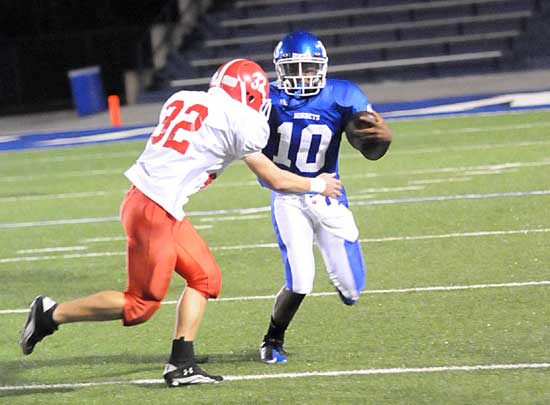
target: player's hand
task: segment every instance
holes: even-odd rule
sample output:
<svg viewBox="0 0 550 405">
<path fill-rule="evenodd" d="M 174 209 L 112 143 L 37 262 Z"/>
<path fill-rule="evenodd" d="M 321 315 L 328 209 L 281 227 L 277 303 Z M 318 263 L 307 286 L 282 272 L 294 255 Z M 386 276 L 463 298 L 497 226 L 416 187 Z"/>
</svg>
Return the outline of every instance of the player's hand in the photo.
<svg viewBox="0 0 550 405">
<path fill-rule="evenodd" d="M 364 138 L 370 142 L 368 143 L 388 142 L 388 143 L 392 141 L 392 134 L 391 130 L 381 115 L 376 112 L 372 111 L 369 116 L 361 115 L 358 119 L 366 124 L 364 129 L 356 129 L 356 133 Z"/>
<path fill-rule="evenodd" d="M 321 194 L 328 197 L 336 198 L 342 195 L 342 182 L 336 178 L 336 173 L 322 173 L 316 177 L 326 182 L 326 188 Z"/>
<path fill-rule="evenodd" d="M 351 145 L 362 153 L 364 157 L 370 160 L 376 160 L 382 157 L 387 151 L 392 141 L 392 133 L 389 127 L 385 122 L 381 115 L 373 111 L 371 112 L 364 111 L 355 115 L 346 126 L 346 136 Z"/>
</svg>

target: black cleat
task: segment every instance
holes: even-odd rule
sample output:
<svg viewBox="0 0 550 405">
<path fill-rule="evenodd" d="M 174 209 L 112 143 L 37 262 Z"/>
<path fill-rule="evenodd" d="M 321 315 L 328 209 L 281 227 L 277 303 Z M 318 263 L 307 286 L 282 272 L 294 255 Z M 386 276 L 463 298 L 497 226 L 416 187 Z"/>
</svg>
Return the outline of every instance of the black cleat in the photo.
<svg viewBox="0 0 550 405">
<path fill-rule="evenodd" d="M 260 347 L 260 357 L 263 362 L 269 364 L 284 363 L 288 362 L 287 361 L 286 353 L 283 347 L 283 340 L 269 338 L 266 336 L 263 341 Z"/>
<path fill-rule="evenodd" d="M 168 387 L 173 387 L 196 384 L 202 384 L 217 383 L 223 380 L 223 376 L 210 375 L 200 368 L 194 361 L 178 367 L 170 363 L 166 364 L 163 375 L 165 382 Z"/>
<path fill-rule="evenodd" d="M 57 303 L 48 297 L 44 296 L 39 296 L 34 299 L 31 305 L 28 318 L 24 328 L 21 333 L 19 344 L 20 344 L 23 354 L 28 355 L 32 353 L 36 344 L 42 340 L 46 336 L 50 335 L 55 332 L 58 328 L 51 320 L 51 315 L 57 306 Z M 47 320 L 49 316 L 50 321 Z"/>
</svg>

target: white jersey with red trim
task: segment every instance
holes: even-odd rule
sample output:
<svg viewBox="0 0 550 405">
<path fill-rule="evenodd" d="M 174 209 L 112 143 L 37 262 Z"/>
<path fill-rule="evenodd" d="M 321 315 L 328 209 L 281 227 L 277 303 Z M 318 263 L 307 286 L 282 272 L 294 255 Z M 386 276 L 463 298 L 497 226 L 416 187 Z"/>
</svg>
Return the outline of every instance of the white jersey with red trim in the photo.
<svg viewBox="0 0 550 405">
<path fill-rule="evenodd" d="M 267 121 L 264 115 L 230 97 L 223 89 L 211 88 L 208 92 L 188 91 L 177 92 L 168 99 L 161 110 L 158 125 L 148 141 L 144 151 L 133 166 L 125 172 L 126 177 L 142 192 L 162 207 L 179 221 L 185 217 L 183 206 L 189 201 L 189 196 L 198 191 L 223 172 L 231 162 L 261 151 L 267 143 L 269 132 Z"/>
</svg>

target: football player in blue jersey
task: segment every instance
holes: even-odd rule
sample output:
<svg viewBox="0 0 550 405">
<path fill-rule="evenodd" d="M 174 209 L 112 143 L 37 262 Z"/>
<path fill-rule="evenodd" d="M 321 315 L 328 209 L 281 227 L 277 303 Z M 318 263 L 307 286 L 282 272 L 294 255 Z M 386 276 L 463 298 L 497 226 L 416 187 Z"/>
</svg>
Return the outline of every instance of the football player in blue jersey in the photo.
<svg viewBox="0 0 550 405">
<path fill-rule="evenodd" d="M 374 112 L 367 96 L 351 81 L 326 78 L 328 59 L 325 48 L 320 40 L 311 33 L 300 31 L 287 34 L 274 50 L 274 61 L 277 79 L 270 87 L 272 106 L 270 117 L 270 137 L 263 153 L 281 168 L 303 176 L 314 177 L 323 172 L 338 173 L 338 156 L 342 135 L 345 131 L 350 143 L 368 159 L 375 160 L 383 156 L 388 149 L 392 139 L 391 131 L 380 115 Z M 328 275 L 344 304 L 354 305 L 365 285 L 366 271 L 358 238 L 359 233 L 344 193 L 338 200 L 312 194 L 292 195 L 273 191 L 271 201 L 272 221 L 283 261 L 286 282 L 276 296 L 268 329 L 260 348 L 261 361 L 269 364 L 282 363 L 288 361 L 283 348 L 285 332 L 306 295 L 312 291 L 315 273 L 313 242 L 318 243 Z"/>
</svg>

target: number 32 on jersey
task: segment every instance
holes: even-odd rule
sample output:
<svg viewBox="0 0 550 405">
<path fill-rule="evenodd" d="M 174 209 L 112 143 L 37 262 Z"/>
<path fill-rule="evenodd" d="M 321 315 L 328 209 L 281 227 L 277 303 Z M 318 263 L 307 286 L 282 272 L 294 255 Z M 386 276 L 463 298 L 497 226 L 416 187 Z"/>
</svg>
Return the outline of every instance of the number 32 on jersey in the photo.
<svg viewBox="0 0 550 405">
<path fill-rule="evenodd" d="M 295 167 L 303 173 L 316 173 L 324 166 L 326 153 L 333 136 L 332 130 L 326 124 L 310 124 L 304 127 L 300 132 L 300 127 L 291 122 L 284 122 L 276 129 L 280 137 L 278 150 L 277 154 L 273 156 L 273 161 L 290 168 L 295 158 Z M 295 157 L 290 155 L 290 146 L 293 138 L 300 140 L 298 149 Z"/>
<path fill-rule="evenodd" d="M 168 105 L 167 109 L 172 111 L 163 120 L 162 127 L 159 132 L 151 137 L 152 144 L 160 143 L 164 138 L 166 133 L 170 128 L 169 136 L 164 141 L 162 146 L 173 149 L 184 155 L 191 142 L 185 139 L 185 135 L 176 137 L 178 131 L 195 132 L 199 130 L 208 114 L 208 107 L 198 104 L 194 104 L 188 107 L 182 114 L 186 117 L 180 121 L 175 121 L 178 116 L 183 110 L 185 105 L 183 100 L 176 100 Z"/>
</svg>

